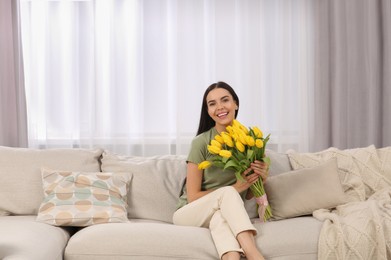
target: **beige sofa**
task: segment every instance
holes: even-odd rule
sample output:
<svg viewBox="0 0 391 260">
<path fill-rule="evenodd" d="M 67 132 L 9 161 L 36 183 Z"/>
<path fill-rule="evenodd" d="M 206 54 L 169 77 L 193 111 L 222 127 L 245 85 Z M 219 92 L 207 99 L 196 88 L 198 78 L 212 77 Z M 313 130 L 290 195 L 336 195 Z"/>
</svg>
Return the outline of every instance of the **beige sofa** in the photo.
<svg viewBox="0 0 391 260">
<path fill-rule="evenodd" d="M 44 260 L 65 259 L 69 260 L 110 259 L 201 259 L 206 260 L 218 258 L 209 230 L 204 228 L 177 226 L 172 224 L 172 218 L 186 174 L 185 156 L 134 157 L 117 155 L 109 151 L 76 149 L 55 149 L 39 150 L 19 148 L 0 147 L 0 259 L 15 259 Z M 111 221 L 117 223 L 91 224 L 81 227 L 62 227 L 45 223 L 37 220 L 41 204 L 45 197 L 41 174 L 42 167 L 71 172 L 96 172 L 129 173 L 131 177 L 126 195 L 127 205 L 127 221 Z M 318 259 L 318 239 L 323 223 L 310 215 L 287 218 L 260 224 L 257 218 L 255 202 L 251 200 L 244 203 L 258 231 L 256 242 L 267 259 L 305 259 Z M 277 176 L 282 173 L 292 171 L 288 155 L 274 152 L 269 150 L 268 154 L 271 158 L 270 176 Z"/>
</svg>

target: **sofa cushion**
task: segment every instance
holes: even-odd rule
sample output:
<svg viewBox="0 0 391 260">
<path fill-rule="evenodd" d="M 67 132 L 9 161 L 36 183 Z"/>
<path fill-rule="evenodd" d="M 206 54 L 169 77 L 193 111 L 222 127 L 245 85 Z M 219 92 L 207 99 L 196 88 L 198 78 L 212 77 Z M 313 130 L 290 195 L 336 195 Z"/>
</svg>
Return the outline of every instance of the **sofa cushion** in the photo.
<svg viewBox="0 0 391 260">
<path fill-rule="evenodd" d="M 104 224 L 87 227 L 79 231 L 70 239 L 65 252 L 65 258 L 68 260 L 113 260 L 138 259 L 142 260 L 163 259 L 218 259 L 218 255 L 211 237 L 209 229 L 196 227 L 178 226 L 167 223 L 152 221 L 132 220 L 128 223 L 120 223 Z"/>
<path fill-rule="evenodd" d="M 205 228 L 186 226 L 177 226 L 172 224 L 154 221 L 138 220 L 132 220 L 128 223 L 116 223 L 90 226 L 82 229 L 70 238 L 65 254 L 66 260 L 115 260 L 136 259 L 140 260 L 165 259 L 191 259 L 196 260 L 219 259 L 209 230 Z M 317 244 L 322 222 L 310 217 L 300 217 L 291 219 L 261 223 L 253 223 L 257 230 L 256 243 L 266 258 L 272 260 L 317 260 Z"/>
<path fill-rule="evenodd" d="M 44 196 L 42 188 L 41 167 L 46 167 L 70 171 L 100 171 L 98 158 L 101 156 L 102 150 L 70 149 L 50 149 L 42 150 L 22 148 L 0 147 L 0 215 L 8 215 L 12 214 L 19 215 L 36 215 Z"/>
<path fill-rule="evenodd" d="M 269 176 L 273 176 L 286 172 L 291 171 L 292 169 L 289 159 L 288 155 L 285 153 L 281 153 L 268 149 L 267 148 L 265 154 L 270 158 L 269 175 Z"/>
<path fill-rule="evenodd" d="M 62 228 L 56 227 L 41 223 L 35 221 L 36 216 L 4 216 L 0 218 L 0 259 L 18 259 L 41 260 L 62 260 L 64 249 L 70 236 L 69 232 Z"/>
<path fill-rule="evenodd" d="M 332 158 L 337 158 L 337 162 L 341 181 L 345 193 L 348 197 L 349 201 L 359 201 L 365 199 L 365 187 L 361 179 L 357 165 L 354 161 L 351 155 L 347 154 L 336 148 L 329 148 L 320 152 L 312 153 L 303 153 L 291 152 L 288 154 L 293 168 L 296 169 L 313 167 L 318 165 Z"/>
<path fill-rule="evenodd" d="M 288 172 L 270 177 L 265 184 L 265 188 L 272 210 L 274 219 L 288 218 L 305 215 L 310 215 L 314 211 L 321 208 L 328 209 L 335 207 L 346 202 L 346 197 L 339 178 L 336 158 L 333 158 L 317 166 L 309 168 L 305 168 Z"/>
<path fill-rule="evenodd" d="M 318 239 L 322 228 L 323 222 L 319 221 L 312 217 L 296 217 L 298 218 L 293 218 L 267 222 L 260 224 L 258 220 L 254 225 L 258 231 L 258 234 L 256 238 L 256 243 L 266 259 L 271 260 L 317 260 L 318 244 Z"/>
<path fill-rule="evenodd" d="M 115 173 L 89 172 L 87 173 L 81 172 L 57 171 L 43 168 L 42 175 L 45 198 L 41 204 L 37 218 L 38 221 L 57 226 L 85 226 L 103 223 L 127 222 L 127 204 L 126 200 L 131 174 L 122 173 Z"/>
<path fill-rule="evenodd" d="M 362 201 L 366 199 L 376 191 L 391 185 L 391 182 L 381 173 L 380 166 L 380 161 L 375 147 L 372 145 L 364 148 L 360 148 L 340 150 L 332 147 L 322 151 L 314 153 L 299 153 L 293 152 L 288 154 L 293 168 L 296 169 L 315 166 L 331 158 L 337 158 L 338 169 L 342 185 L 350 201 Z"/>
<path fill-rule="evenodd" d="M 186 156 L 177 156 L 171 155 L 148 157 L 123 156 L 105 151 L 102 156 L 102 163 L 101 167 L 103 172 L 129 172 L 133 175 L 128 194 L 128 217 L 131 219 L 146 219 L 159 220 L 172 223 L 172 216 L 175 211 L 186 175 Z"/>
</svg>

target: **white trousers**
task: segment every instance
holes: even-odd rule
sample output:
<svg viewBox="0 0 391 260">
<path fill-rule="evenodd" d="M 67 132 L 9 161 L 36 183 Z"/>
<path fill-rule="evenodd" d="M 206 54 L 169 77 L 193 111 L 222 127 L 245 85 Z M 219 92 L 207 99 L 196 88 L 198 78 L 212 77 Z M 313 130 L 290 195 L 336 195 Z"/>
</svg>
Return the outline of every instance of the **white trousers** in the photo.
<svg viewBox="0 0 391 260">
<path fill-rule="evenodd" d="M 177 225 L 205 227 L 210 229 L 213 240 L 220 258 L 226 253 L 232 251 L 243 252 L 236 238 L 239 233 L 244 231 L 251 230 L 256 235 L 256 229 L 252 224 L 247 213 L 242 199 L 236 189 L 230 186 L 226 186 L 218 189 L 184 206 L 176 211 L 173 216 L 173 223 Z"/>
</svg>

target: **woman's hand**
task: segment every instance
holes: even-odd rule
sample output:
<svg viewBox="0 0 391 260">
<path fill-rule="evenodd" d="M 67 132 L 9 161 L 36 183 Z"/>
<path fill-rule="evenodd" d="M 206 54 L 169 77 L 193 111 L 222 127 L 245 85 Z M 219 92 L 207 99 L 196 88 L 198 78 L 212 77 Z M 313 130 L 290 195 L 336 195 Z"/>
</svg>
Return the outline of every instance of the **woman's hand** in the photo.
<svg viewBox="0 0 391 260">
<path fill-rule="evenodd" d="M 263 182 L 265 182 L 268 176 L 268 168 L 269 168 L 267 163 L 260 161 L 257 160 L 252 163 L 251 163 L 250 167 L 254 172 L 256 174 L 262 178 Z"/>
<path fill-rule="evenodd" d="M 257 160 L 252 163 L 251 164 L 249 168 L 242 173 L 242 176 L 243 180 L 237 180 L 233 187 L 240 193 L 246 190 L 261 177 L 263 181 L 264 182 L 265 182 L 268 176 L 268 165 L 265 163 Z"/>
</svg>

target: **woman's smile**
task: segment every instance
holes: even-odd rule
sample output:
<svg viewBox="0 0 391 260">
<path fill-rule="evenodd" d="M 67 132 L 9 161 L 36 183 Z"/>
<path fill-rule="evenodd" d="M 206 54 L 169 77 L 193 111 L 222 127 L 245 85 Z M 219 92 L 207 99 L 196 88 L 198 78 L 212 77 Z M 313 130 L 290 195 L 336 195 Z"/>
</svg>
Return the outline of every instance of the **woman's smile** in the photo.
<svg viewBox="0 0 391 260">
<path fill-rule="evenodd" d="M 228 112 L 225 112 L 217 114 L 218 117 L 222 119 L 223 118 L 225 118 L 228 114 Z"/>
</svg>

